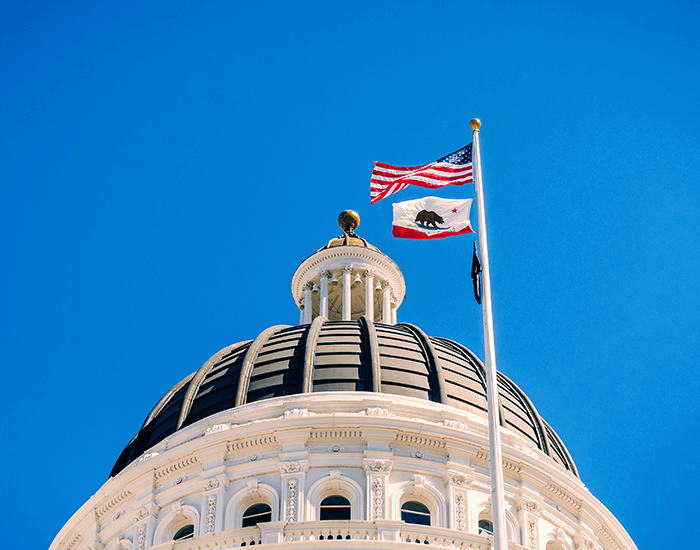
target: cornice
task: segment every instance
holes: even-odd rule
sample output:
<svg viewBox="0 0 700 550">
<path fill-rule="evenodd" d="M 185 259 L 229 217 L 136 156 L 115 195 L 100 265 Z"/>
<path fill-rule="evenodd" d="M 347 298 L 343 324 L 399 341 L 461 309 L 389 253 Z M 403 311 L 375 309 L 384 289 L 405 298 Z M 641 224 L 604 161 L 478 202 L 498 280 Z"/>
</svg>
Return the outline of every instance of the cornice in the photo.
<svg viewBox="0 0 700 550">
<path fill-rule="evenodd" d="M 572 496 L 566 491 L 552 482 L 550 482 L 544 485 L 544 489 L 546 489 L 571 506 L 578 512 L 582 506 L 582 502 Z"/>
<path fill-rule="evenodd" d="M 173 473 L 178 470 L 192 465 L 198 462 L 197 458 L 193 455 L 185 458 L 171 464 L 165 467 L 155 470 L 154 475 L 154 479 L 159 480 L 168 475 Z"/>
<path fill-rule="evenodd" d="M 95 513 L 97 518 L 100 518 L 112 508 L 132 494 L 128 488 L 101 506 L 95 508 Z"/>
<path fill-rule="evenodd" d="M 310 280 L 309 272 L 322 271 L 328 270 L 324 263 L 334 262 L 351 264 L 353 260 L 371 263 L 375 277 L 379 275 L 387 278 L 396 294 L 397 308 L 401 303 L 405 294 L 405 283 L 402 273 L 397 264 L 383 253 L 366 248 L 353 246 L 344 246 L 328 249 L 323 249 L 315 253 L 305 260 L 297 269 L 292 278 L 292 293 L 296 301 L 303 297 L 303 286 Z M 367 270 L 368 266 L 357 266 L 358 269 Z M 339 264 L 338 268 L 343 267 Z M 346 267 L 354 267 L 350 265 Z"/>
</svg>

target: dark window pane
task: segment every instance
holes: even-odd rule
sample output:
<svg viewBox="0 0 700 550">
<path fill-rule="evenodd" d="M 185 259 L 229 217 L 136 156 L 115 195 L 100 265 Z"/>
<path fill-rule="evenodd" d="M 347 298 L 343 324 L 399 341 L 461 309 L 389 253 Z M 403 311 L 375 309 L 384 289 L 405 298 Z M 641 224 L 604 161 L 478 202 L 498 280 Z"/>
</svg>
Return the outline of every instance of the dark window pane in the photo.
<svg viewBox="0 0 700 550">
<path fill-rule="evenodd" d="M 194 525 L 186 525 L 177 531 L 173 538 L 174 541 L 186 539 L 193 538 L 194 529 Z"/>
<path fill-rule="evenodd" d="M 320 520 L 351 520 L 351 509 L 349 501 L 345 498 L 341 496 L 334 495 L 326 498 L 321 502 L 320 509 Z"/>
<path fill-rule="evenodd" d="M 478 523 L 479 534 L 486 534 L 493 535 L 493 524 L 490 520 L 486 519 L 480 519 Z"/>
<path fill-rule="evenodd" d="M 271 522 L 271 509 L 269 505 L 262 503 L 249 507 L 244 513 L 242 520 L 242 527 L 256 526 L 259 523 Z"/>
<path fill-rule="evenodd" d="M 401 518 L 403 522 L 422 525 L 430 525 L 430 513 L 427 507 L 418 502 L 412 501 L 402 504 L 401 511 Z"/>
</svg>

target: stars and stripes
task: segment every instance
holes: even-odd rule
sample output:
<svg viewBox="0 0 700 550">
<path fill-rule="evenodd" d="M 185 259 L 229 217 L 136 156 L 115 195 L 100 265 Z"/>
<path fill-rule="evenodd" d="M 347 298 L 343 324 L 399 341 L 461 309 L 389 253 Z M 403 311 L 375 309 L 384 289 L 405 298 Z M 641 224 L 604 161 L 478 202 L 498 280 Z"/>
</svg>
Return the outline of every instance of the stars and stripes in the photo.
<svg viewBox="0 0 700 550">
<path fill-rule="evenodd" d="M 414 185 L 429 188 L 439 188 L 449 185 L 460 185 L 474 182 L 472 156 L 472 143 L 427 165 L 411 167 L 399 167 L 376 162 L 371 178 L 371 204 L 404 189 L 409 185 Z"/>
</svg>

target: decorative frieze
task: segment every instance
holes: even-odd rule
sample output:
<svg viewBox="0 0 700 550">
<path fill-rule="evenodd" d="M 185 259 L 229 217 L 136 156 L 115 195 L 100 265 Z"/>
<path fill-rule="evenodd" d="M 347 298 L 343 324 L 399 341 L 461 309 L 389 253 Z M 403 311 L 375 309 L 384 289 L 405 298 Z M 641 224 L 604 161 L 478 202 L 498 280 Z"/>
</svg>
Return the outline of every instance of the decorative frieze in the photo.
<svg viewBox="0 0 700 550">
<path fill-rule="evenodd" d="M 82 536 L 79 532 L 70 540 L 66 546 L 66 550 L 72 550 L 72 549 L 77 543 L 81 537 Z"/>
<path fill-rule="evenodd" d="M 372 521 L 384 518 L 384 478 L 378 476 L 373 479 L 372 484 Z"/>
<path fill-rule="evenodd" d="M 100 507 L 95 510 L 96 516 L 99 519 L 107 512 L 112 508 L 125 499 L 131 495 L 131 492 L 128 488 L 123 491 L 116 496 Z"/>
<path fill-rule="evenodd" d="M 537 550 L 537 542 L 538 538 L 537 533 L 538 522 L 536 518 L 529 515 L 527 519 L 527 523 L 526 544 L 528 549 L 533 550 Z"/>
<path fill-rule="evenodd" d="M 602 523 L 596 527 L 602 535 L 610 544 L 615 550 L 627 550 L 627 547 L 619 542 L 613 534 L 605 523 Z"/>
<path fill-rule="evenodd" d="M 312 431 L 310 435 L 310 439 L 321 439 L 328 438 L 344 440 L 349 439 L 358 439 L 362 437 L 362 432 L 359 430 L 354 430 L 350 429 L 344 430 L 331 429 L 329 430 L 322 430 Z"/>
<path fill-rule="evenodd" d="M 165 467 L 155 471 L 154 476 L 155 479 L 158 480 L 183 468 L 185 468 L 194 464 L 197 462 L 197 458 L 194 456 L 190 456 L 175 463 L 173 463 Z"/>
<path fill-rule="evenodd" d="M 146 536 L 146 525 L 142 524 L 138 526 L 137 533 L 137 550 L 145 550 Z"/>
<path fill-rule="evenodd" d="M 287 481 L 286 515 L 285 519 L 290 522 L 297 521 L 298 492 L 299 478 L 289 478 Z"/>
<path fill-rule="evenodd" d="M 208 534 L 211 534 L 215 532 L 216 507 L 217 501 L 217 495 L 213 494 L 208 496 L 207 501 L 207 512 L 205 532 Z"/>
<path fill-rule="evenodd" d="M 458 531 L 466 531 L 466 496 L 464 491 L 455 491 L 454 496 L 455 520 L 455 529 Z"/>
<path fill-rule="evenodd" d="M 551 492 L 577 510 L 577 511 L 581 509 L 582 503 L 570 495 L 565 491 L 561 488 L 552 483 L 548 483 L 544 488 Z"/>
<path fill-rule="evenodd" d="M 446 442 L 437 440 L 424 437 L 416 436 L 405 434 L 397 434 L 396 439 L 398 441 L 412 445 L 420 445 L 443 449 L 446 448 Z"/>
<path fill-rule="evenodd" d="M 227 442 L 226 452 L 232 452 L 237 451 L 258 446 L 276 444 L 277 440 L 275 436 L 267 436 L 258 438 L 246 440 L 240 440 L 232 442 Z"/>
</svg>

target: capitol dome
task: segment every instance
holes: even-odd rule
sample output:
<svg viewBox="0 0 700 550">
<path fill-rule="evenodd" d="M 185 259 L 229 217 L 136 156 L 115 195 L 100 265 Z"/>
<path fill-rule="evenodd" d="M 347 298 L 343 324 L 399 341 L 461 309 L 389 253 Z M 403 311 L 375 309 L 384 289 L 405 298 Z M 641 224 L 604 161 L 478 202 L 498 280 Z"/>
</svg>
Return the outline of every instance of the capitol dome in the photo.
<svg viewBox="0 0 700 550">
<path fill-rule="evenodd" d="M 254 340 L 228 346 L 211 357 L 200 369 L 172 387 L 148 415 L 142 427 L 120 456 L 111 473 L 115 475 L 153 446 L 179 430 L 222 411 L 265 399 L 311 392 L 378 392 L 422 399 L 465 410 L 487 412 L 487 397 L 484 367 L 472 352 L 457 342 L 442 338 L 429 337 L 417 326 L 409 324 L 390 325 L 376 324 L 362 316 L 359 321 L 331 322 L 318 316 L 310 325 L 292 326 L 277 325 L 265 330 Z M 576 468 L 562 441 L 540 416 L 528 398 L 510 379 L 499 373 L 500 414 L 502 425 L 525 439 L 571 473 L 577 475 Z"/>
<path fill-rule="evenodd" d="M 118 458 L 106 483 L 78 510 L 57 535 L 49 550 L 226 550 L 262 544 L 270 550 L 305 550 L 337 547 L 343 550 L 402 550 L 409 543 L 468 550 L 488 550 L 493 542 L 493 527 L 490 446 L 484 366 L 473 352 L 453 340 L 426 335 L 417 325 L 397 322 L 406 287 L 403 273 L 390 258 L 355 233 L 360 217 L 348 210 L 338 218 L 344 232 L 301 262 L 292 276 L 291 292 L 299 313 L 299 325 L 278 324 L 218 351 L 202 367 L 173 386 L 156 404 Z M 633 542 L 615 517 L 586 489 L 564 444 L 514 382 L 498 372 L 499 410 L 506 538 L 509 550 L 637 550 Z"/>
</svg>

